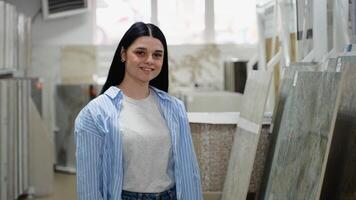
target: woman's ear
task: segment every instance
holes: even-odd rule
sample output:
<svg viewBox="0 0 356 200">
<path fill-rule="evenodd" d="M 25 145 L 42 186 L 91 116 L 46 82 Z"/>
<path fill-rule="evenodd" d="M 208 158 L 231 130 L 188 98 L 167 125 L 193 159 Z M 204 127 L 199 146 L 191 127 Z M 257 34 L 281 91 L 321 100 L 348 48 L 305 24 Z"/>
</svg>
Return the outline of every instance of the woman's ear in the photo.
<svg viewBox="0 0 356 200">
<path fill-rule="evenodd" d="M 122 63 L 123 62 L 127 61 L 126 60 L 126 52 L 124 48 L 122 46 L 120 53 Z"/>
</svg>

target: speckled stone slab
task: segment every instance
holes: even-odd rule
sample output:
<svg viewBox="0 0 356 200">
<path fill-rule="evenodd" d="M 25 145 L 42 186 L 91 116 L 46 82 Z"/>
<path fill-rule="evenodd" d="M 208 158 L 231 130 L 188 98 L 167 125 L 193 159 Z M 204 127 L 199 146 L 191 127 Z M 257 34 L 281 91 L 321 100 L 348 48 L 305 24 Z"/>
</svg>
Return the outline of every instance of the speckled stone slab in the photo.
<svg viewBox="0 0 356 200">
<path fill-rule="evenodd" d="M 339 109 L 337 115 L 330 151 L 324 178 L 322 191 L 320 199 L 331 199 L 336 200 L 347 199 L 356 199 L 356 120 L 356 86 L 355 82 L 356 78 L 356 56 L 348 56 L 346 57 L 340 57 L 339 63 L 341 72 L 344 73 Z"/>
<path fill-rule="evenodd" d="M 217 124 L 195 123 L 190 123 L 191 132 L 196 154 L 200 169 L 203 192 L 209 193 L 213 192 L 215 194 L 216 192 L 220 194 L 219 198 L 220 200 L 225 178 L 230 154 L 234 136 L 237 126 L 236 124 Z M 267 150 L 269 146 L 270 136 L 268 132 L 270 124 L 265 124 L 262 126 L 260 138 L 257 148 L 256 158 L 254 164 L 249 187 L 249 192 L 254 192 L 258 191 L 260 185 L 265 164 Z"/>
<path fill-rule="evenodd" d="M 190 123 L 191 131 L 196 154 L 200 169 L 202 186 L 203 191 L 206 192 L 206 191 L 213 192 L 222 191 L 224 180 L 226 173 L 229 156 L 231 150 L 234 133 L 235 133 L 237 126 L 236 124 L 212 124 L 194 123 Z"/>
<path fill-rule="evenodd" d="M 222 200 L 227 200 L 246 199 L 247 195 L 254 163 L 258 144 L 260 136 L 261 125 L 268 93 L 269 86 L 271 79 L 271 73 L 260 71 L 251 71 L 248 76 L 245 89 L 237 130 L 235 134 L 229 161 L 227 173 L 225 180 L 222 196 Z"/>
<path fill-rule="evenodd" d="M 264 198 L 269 200 L 276 199 L 318 199 L 321 186 L 322 176 L 325 165 L 325 160 L 331 140 L 330 139 L 335 121 L 340 94 L 341 74 L 334 72 L 307 72 L 303 71 L 295 74 L 293 80 L 292 85 L 285 103 L 277 136 L 277 139 L 266 191 Z"/>
</svg>

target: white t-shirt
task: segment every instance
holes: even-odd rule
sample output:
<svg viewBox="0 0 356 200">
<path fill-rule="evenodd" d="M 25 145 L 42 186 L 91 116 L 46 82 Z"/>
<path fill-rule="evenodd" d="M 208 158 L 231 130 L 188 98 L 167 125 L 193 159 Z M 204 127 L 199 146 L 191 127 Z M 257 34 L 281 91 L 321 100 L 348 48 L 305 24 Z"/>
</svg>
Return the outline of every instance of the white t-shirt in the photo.
<svg viewBox="0 0 356 200">
<path fill-rule="evenodd" d="M 165 121 L 160 112 L 159 106 L 153 91 L 151 90 L 149 95 L 146 99 L 136 100 L 124 95 L 119 120 L 120 128 L 123 138 L 124 176 L 123 183 L 123 190 L 146 193 L 152 193 L 161 192 L 168 189 L 174 185 L 174 173 L 170 134 Z"/>
</svg>

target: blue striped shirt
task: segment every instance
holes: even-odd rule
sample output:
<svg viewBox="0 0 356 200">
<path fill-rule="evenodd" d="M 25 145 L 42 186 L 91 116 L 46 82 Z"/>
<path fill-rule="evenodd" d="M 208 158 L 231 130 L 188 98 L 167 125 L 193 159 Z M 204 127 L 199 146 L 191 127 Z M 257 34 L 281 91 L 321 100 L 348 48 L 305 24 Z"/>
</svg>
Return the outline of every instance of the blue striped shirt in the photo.
<svg viewBox="0 0 356 200">
<path fill-rule="evenodd" d="M 119 120 L 120 112 L 123 96 L 122 92 L 119 88 L 112 86 L 103 94 L 93 100 L 81 110 L 75 121 L 76 152 L 77 164 L 77 200 L 121 200 L 121 196 L 123 181 L 123 157 L 122 136 L 119 130 L 120 125 Z M 174 169 L 176 185 L 177 200 L 202 200 L 202 194 L 199 167 L 196 159 L 186 112 L 183 103 L 176 98 L 170 96 L 164 92 L 152 87 L 155 94 L 158 98 L 160 109 L 170 131 L 174 162 Z"/>
</svg>

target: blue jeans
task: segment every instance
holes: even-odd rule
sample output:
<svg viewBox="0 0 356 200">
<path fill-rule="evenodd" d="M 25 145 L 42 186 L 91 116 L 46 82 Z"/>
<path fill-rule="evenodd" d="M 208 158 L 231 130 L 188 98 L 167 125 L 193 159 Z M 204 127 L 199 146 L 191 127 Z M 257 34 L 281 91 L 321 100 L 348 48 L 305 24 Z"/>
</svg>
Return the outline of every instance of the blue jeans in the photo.
<svg viewBox="0 0 356 200">
<path fill-rule="evenodd" d="M 172 188 L 162 192 L 158 193 L 144 193 L 132 192 L 123 190 L 122 193 L 122 200 L 176 200 L 176 190 L 175 186 Z"/>
</svg>

